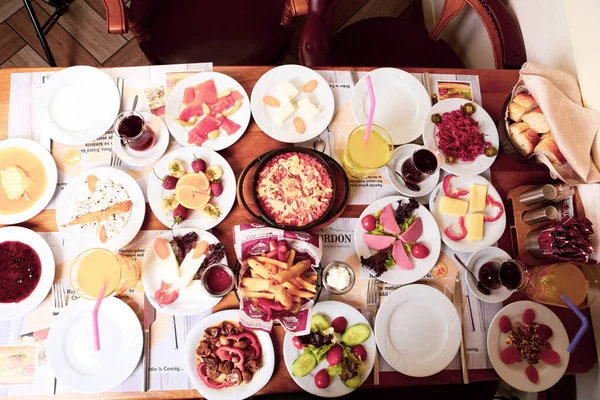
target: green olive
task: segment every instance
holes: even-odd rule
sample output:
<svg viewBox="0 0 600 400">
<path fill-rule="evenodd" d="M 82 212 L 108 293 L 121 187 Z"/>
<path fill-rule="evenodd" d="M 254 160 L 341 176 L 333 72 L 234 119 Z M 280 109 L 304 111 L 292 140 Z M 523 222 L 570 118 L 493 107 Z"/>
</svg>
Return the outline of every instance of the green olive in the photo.
<svg viewBox="0 0 600 400">
<path fill-rule="evenodd" d="M 436 124 L 442 123 L 442 116 L 438 113 L 436 113 L 431 116 L 431 121 Z"/>
<path fill-rule="evenodd" d="M 484 154 L 488 157 L 493 157 L 497 155 L 498 153 L 498 151 L 496 147 L 492 146 L 488 146 L 484 151 Z"/>
<path fill-rule="evenodd" d="M 464 114 L 469 116 L 475 113 L 476 109 L 475 105 L 472 103 L 467 103 L 462 106 L 462 111 Z"/>
<path fill-rule="evenodd" d="M 446 156 L 445 158 L 446 164 L 452 165 L 456 163 L 457 161 L 456 157 L 452 156 Z"/>
</svg>

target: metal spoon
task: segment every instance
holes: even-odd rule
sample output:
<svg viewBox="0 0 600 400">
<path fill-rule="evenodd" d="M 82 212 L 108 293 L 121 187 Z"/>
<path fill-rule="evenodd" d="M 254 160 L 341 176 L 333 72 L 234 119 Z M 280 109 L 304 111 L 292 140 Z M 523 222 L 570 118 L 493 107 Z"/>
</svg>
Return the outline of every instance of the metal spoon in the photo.
<svg viewBox="0 0 600 400">
<path fill-rule="evenodd" d="M 402 175 L 397 171 L 396 171 L 394 167 L 388 164 L 386 165 L 395 172 L 397 176 L 401 179 L 405 186 L 407 188 L 412 191 L 417 192 L 421 191 L 420 190 L 420 186 L 417 184 L 410 182 L 406 181 Z"/>
<path fill-rule="evenodd" d="M 477 288 L 482 294 L 486 295 L 490 295 L 490 290 L 483 285 L 475 276 L 470 270 L 458 256 L 457 254 L 453 254 L 455 258 L 461 266 L 470 274 L 477 284 Z"/>
<path fill-rule="evenodd" d="M 132 111 L 135 111 L 137 105 L 138 99 L 138 95 L 135 95 L 133 102 L 132 109 Z"/>
</svg>

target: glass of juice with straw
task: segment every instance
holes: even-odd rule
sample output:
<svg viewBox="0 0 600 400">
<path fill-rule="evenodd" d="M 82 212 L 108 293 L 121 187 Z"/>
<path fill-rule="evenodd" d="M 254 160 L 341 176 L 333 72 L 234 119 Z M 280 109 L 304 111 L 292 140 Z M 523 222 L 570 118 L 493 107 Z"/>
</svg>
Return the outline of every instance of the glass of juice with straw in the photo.
<svg viewBox="0 0 600 400">
<path fill-rule="evenodd" d="M 87 250 L 79 255 L 72 264 L 70 272 L 70 279 L 72 288 L 79 296 L 89 299 L 94 299 L 98 298 L 103 284 L 106 283 L 105 297 L 112 295 L 119 295 L 124 293 L 135 286 L 139 279 L 139 269 L 137 263 L 132 259 L 121 254 L 116 255 L 108 250 L 95 248 Z"/>
<path fill-rule="evenodd" d="M 353 130 L 349 136 L 347 146 L 342 156 L 341 163 L 349 177 L 355 179 L 362 179 L 385 165 L 391 158 L 393 151 L 393 143 L 392 139 L 385 129 L 373 124 L 367 141 L 365 141 L 366 125 L 360 125 Z"/>
</svg>

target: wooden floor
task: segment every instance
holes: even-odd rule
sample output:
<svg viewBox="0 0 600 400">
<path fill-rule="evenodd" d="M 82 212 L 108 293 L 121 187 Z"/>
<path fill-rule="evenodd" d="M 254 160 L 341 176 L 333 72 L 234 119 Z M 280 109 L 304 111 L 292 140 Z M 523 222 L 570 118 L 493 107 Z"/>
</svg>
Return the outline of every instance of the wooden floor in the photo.
<svg viewBox="0 0 600 400">
<path fill-rule="evenodd" d="M 132 35 L 109 35 L 105 29 L 105 12 L 102 0 L 71 0 L 68 11 L 51 30 L 47 36 L 48 42 L 58 66 L 86 65 L 95 66 L 128 66 L 149 64 Z M 47 66 L 44 53 L 22 0 L 0 0 L 0 67 L 40 67 Z M 410 3 L 410 0 L 338 0 L 335 12 L 335 30 L 363 19 L 379 16 L 399 16 Z M 304 21 L 297 18 L 294 38 L 290 44 L 284 63 L 298 63 L 297 48 Z M 32 0 L 34 9 L 41 24 L 45 22 L 54 10 L 43 0 Z"/>
</svg>

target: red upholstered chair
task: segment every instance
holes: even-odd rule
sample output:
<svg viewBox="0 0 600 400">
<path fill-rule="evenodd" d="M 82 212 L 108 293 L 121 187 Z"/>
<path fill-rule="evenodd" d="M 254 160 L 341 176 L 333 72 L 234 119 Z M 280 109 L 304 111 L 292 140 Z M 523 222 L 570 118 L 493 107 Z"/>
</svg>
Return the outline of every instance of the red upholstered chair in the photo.
<svg viewBox="0 0 600 400">
<path fill-rule="evenodd" d="M 147 58 L 154 64 L 185 63 L 211 61 L 219 65 L 248 65 L 275 64 L 280 58 L 293 33 L 293 28 L 280 24 L 283 15 L 286 0 L 131 0 L 129 7 L 125 7 L 122 0 L 103 0 L 107 13 L 107 28 L 110 33 L 121 34 L 130 31 L 134 34 Z M 303 11 L 295 9 L 287 11 L 287 16 L 306 12 L 306 4 Z"/>
<path fill-rule="evenodd" d="M 446 0 L 440 18 L 430 35 L 425 28 L 421 0 L 415 0 L 398 18 L 382 17 L 367 19 L 354 23 L 334 35 L 331 28 L 336 2 L 332 0 L 288 0 L 288 14 L 296 10 L 296 15 L 301 15 L 306 10 L 307 15 L 299 47 L 299 58 L 305 66 L 320 66 L 331 65 L 419 67 L 464 68 L 464 64 L 452 49 L 438 37 L 446 25 L 467 6 L 473 8 L 483 23 L 492 44 L 496 68 L 518 69 L 526 60 L 525 46 L 520 29 L 514 17 L 500 0 Z M 287 15 L 281 22 L 289 25 L 292 16 Z M 302 6 L 307 3 L 309 8 Z"/>
</svg>

